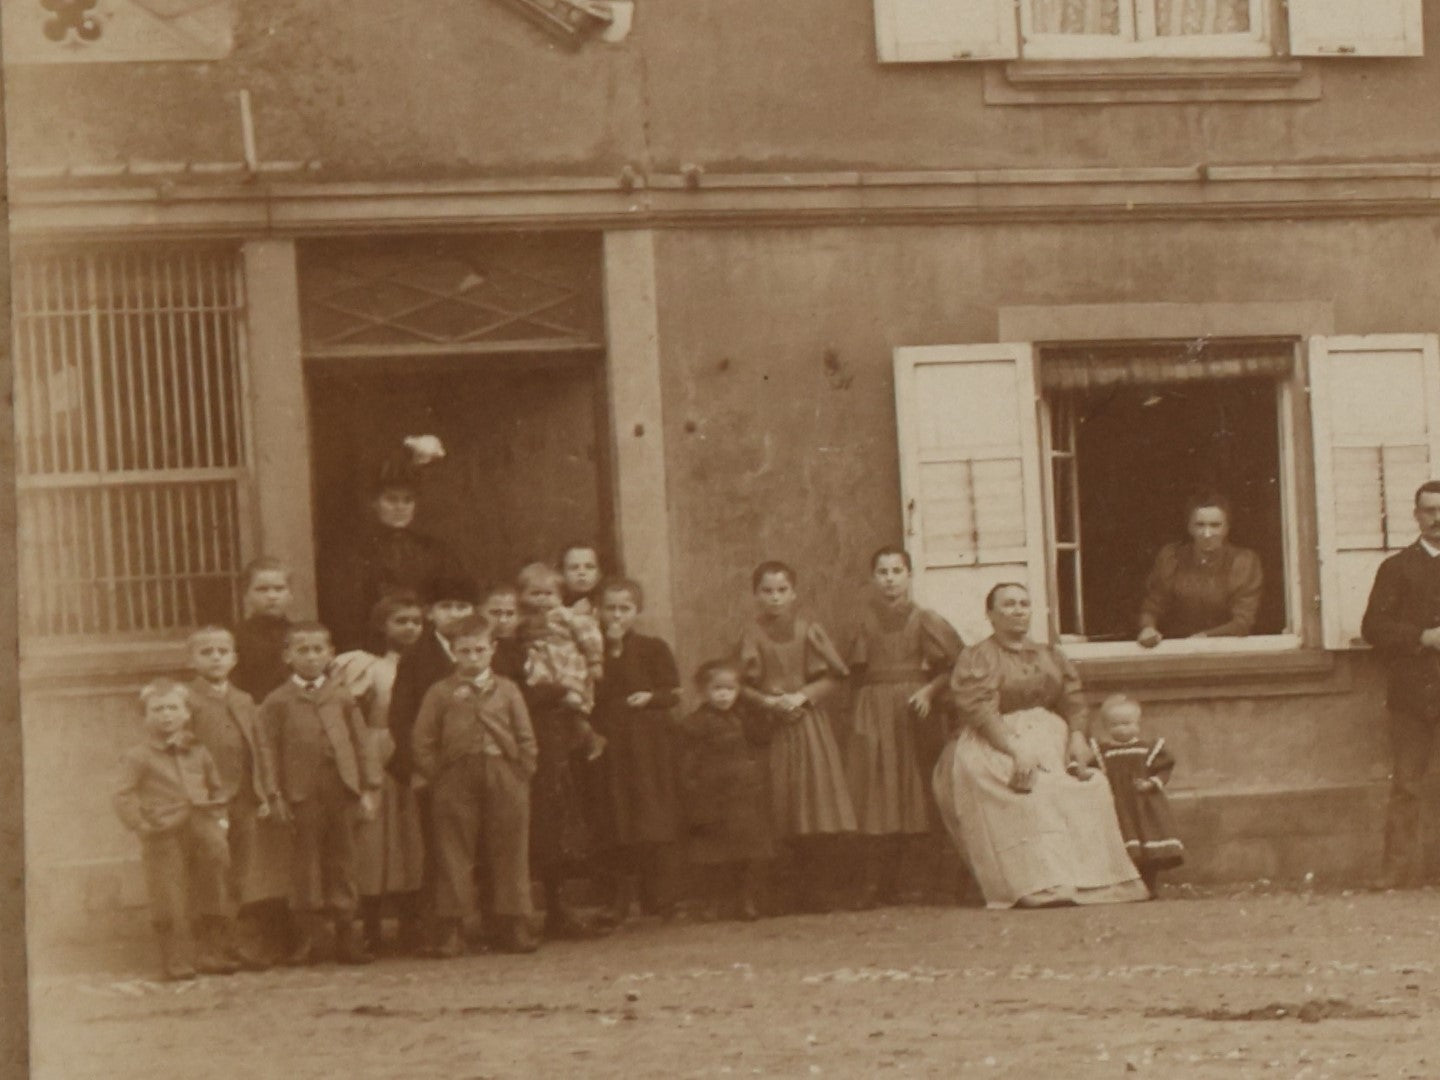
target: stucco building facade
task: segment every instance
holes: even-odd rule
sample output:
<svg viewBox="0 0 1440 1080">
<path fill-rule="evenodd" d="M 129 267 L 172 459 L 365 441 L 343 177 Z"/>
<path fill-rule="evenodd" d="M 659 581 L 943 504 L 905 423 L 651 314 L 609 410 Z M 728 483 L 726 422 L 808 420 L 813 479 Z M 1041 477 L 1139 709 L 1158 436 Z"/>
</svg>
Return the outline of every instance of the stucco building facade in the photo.
<svg viewBox="0 0 1440 1080">
<path fill-rule="evenodd" d="M 585 534 L 648 587 L 650 625 L 674 640 L 683 669 L 726 649 L 750 609 L 748 570 L 763 557 L 793 562 L 806 604 L 839 633 L 852 622 L 872 549 L 903 538 L 917 557 L 917 592 L 976 639 L 985 587 L 1005 578 L 1031 583 L 1046 632 L 1065 640 L 1097 695 L 1121 688 L 1140 698 L 1181 762 L 1172 789 L 1197 880 L 1369 874 L 1376 867 L 1387 769 L 1381 670 L 1356 640 L 1365 591 L 1379 558 L 1412 540 L 1409 494 L 1440 462 L 1440 2 L 1387 0 L 1351 24 L 1325 3 L 989 0 L 653 0 L 586 6 L 562 29 L 517 0 L 178 4 L 161 57 L 122 20 L 158 19 L 151 4 L 130 0 L 87 42 L 73 26 L 55 43 L 7 6 L 6 42 L 15 286 L 23 657 L 31 913 L 66 931 L 141 902 L 136 853 L 107 808 L 116 757 L 138 729 L 134 690 L 178 665 L 186 626 L 235 614 L 233 574 L 248 556 L 274 553 L 294 566 L 299 613 L 325 611 L 327 558 L 358 512 L 358 478 L 380 446 L 427 423 L 453 450 L 423 510 L 488 579 Z M 1266 561 L 1266 600 L 1253 638 L 1141 650 L 1128 639 L 1140 579 L 1157 544 L 1179 536 L 1182 487 L 1223 486 L 1237 504 L 1235 536 Z"/>
</svg>

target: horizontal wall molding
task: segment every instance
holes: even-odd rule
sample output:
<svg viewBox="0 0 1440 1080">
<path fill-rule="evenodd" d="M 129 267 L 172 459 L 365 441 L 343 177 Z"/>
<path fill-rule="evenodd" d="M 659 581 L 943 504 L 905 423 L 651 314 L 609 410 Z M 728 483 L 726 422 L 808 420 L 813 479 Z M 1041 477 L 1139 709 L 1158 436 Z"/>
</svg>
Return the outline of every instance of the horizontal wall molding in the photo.
<svg viewBox="0 0 1440 1080">
<path fill-rule="evenodd" d="M 10 200 L 12 235 L 16 240 L 142 236 L 229 237 L 331 235 L 387 229 L 413 231 L 465 228 L 682 228 L 826 225 L 1261 219 L 1432 215 L 1440 213 L 1440 164 L 1424 162 L 1345 162 L 1320 164 L 1199 164 L 1188 166 L 787 173 L 664 174 L 640 176 L 369 183 L 263 180 L 242 184 L 189 182 L 86 184 L 14 177 Z"/>
</svg>

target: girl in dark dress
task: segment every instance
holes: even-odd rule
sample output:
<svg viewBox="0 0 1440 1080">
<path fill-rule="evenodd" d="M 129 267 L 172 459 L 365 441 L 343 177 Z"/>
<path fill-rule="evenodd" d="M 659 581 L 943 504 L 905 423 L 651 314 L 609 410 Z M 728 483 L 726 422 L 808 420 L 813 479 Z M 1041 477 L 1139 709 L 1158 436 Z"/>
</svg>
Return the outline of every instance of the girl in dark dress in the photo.
<svg viewBox="0 0 1440 1080">
<path fill-rule="evenodd" d="M 962 646 L 958 634 L 940 614 L 914 604 L 911 595 L 911 558 L 901 547 L 880 548 L 870 559 L 874 588 L 865 607 L 847 660 L 856 684 L 846 749 L 846 768 L 859 831 L 864 840 L 859 908 L 897 900 L 906 839 L 928 834 L 934 812 L 928 784 L 935 760 L 922 763 L 923 746 L 936 700 L 944 690 Z"/>
<path fill-rule="evenodd" d="M 672 652 L 663 640 L 634 632 L 633 626 L 643 605 L 643 588 L 634 580 L 620 578 L 607 580 L 597 591 L 600 619 L 606 638 L 604 673 L 599 683 L 593 725 L 606 741 L 606 752 L 590 766 L 599 782 L 592 819 L 605 872 L 611 883 L 609 922 L 618 925 L 628 917 L 635 878 L 639 879 L 642 910 L 664 916 L 673 911 L 673 868 L 679 820 L 675 789 L 670 714 L 679 699 L 679 678 Z"/>
<path fill-rule="evenodd" d="M 234 628 L 237 662 L 231 677 L 232 684 L 249 694 L 258 704 L 291 674 L 283 659 L 285 640 L 291 621 L 288 613 L 293 601 L 289 569 L 280 559 L 260 556 L 242 570 L 242 593 L 246 617 Z"/>
<path fill-rule="evenodd" d="M 345 585 L 328 596 L 323 616 L 332 633 L 337 650 L 372 649 L 384 645 L 375 639 L 368 619 L 376 604 L 388 595 L 410 592 L 423 598 L 431 596 L 438 581 L 463 575 L 463 565 L 447 544 L 413 526 L 423 470 L 445 453 L 435 436 L 414 436 L 407 438 L 401 452 L 386 459 L 377 470 L 366 522 L 342 561 L 345 569 L 336 579 Z"/>
<path fill-rule="evenodd" d="M 769 818 L 766 763 L 768 723 L 739 702 L 741 680 L 739 666 L 730 661 L 711 661 L 702 666 L 694 679 L 705 703 L 676 724 L 678 784 L 684 813 L 688 861 L 707 870 L 707 895 L 713 905 L 730 896 L 737 916 L 748 921 L 759 917 L 756 895 L 765 862 L 775 855 Z"/>
<path fill-rule="evenodd" d="M 798 910 L 826 911 L 833 900 L 824 880 L 838 856 L 835 839 L 856 832 L 856 820 L 843 763 L 824 704 L 850 672 L 821 625 L 797 614 L 796 573 L 789 565 L 774 561 L 760 564 L 751 575 L 758 616 L 743 629 L 735 654 L 742 673 L 741 700 L 777 724 L 768 757 L 771 822 L 778 840 L 785 844 L 795 885 L 794 903 Z"/>
<path fill-rule="evenodd" d="M 1151 740 L 1141 738 L 1141 706 L 1132 698 L 1119 694 L 1107 698 L 1099 711 L 1105 734 L 1095 745 L 1096 756 L 1109 781 L 1125 847 L 1152 896 L 1156 894 L 1157 873 L 1176 867 L 1184 862 L 1184 849 L 1164 790 L 1176 763 L 1163 738 Z"/>
<path fill-rule="evenodd" d="M 229 681 L 259 703 L 291 676 L 283 658 L 286 635 L 292 623 L 288 613 L 293 601 L 289 569 L 280 559 L 260 556 L 242 570 L 241 584 L 245 617 L 233 630 L 237 660 Z M 256 823 L 253 862 L 262 869 L 266 880 L 288 883 L 282 887 L 260 889 L 268 896 L 289 890 L 291 855 L 291 829 L 273 816 Z M 268 959 L 277 961 L 289 952 L 293 930 L 285 897 L 260 900 L 246 905 L 242 914 L 260 931 L 260 951 Z"/>
</svg>

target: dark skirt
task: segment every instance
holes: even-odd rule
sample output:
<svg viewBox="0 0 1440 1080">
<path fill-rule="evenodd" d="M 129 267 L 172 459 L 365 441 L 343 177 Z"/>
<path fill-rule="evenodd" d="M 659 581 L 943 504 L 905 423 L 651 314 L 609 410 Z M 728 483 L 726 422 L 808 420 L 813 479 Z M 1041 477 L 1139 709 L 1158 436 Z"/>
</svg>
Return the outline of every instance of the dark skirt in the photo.
<svg viewBox="0 0 1440 1080">
<path fill-rule="evenodd" d="M 537 770 L 531 782 L 530 865 L 537 876 L 544 877 L 583 862 L 591 853 L 593 844 L 585 813 L 573 758 L 574 713 L 562 708 L 552 707 L 533 711 L 531 718 L 538 746 Z"/>
<path fill-rule="evenodd" d="M 596 844 L 605 849 L 674 842 L 680 834 L 680 817 L 676 789 L 673 737 L 668 726 L 668 713 L 662 710 L 635 709 L 622 705 L 612 709 L 598 710 L 593 720 L 598 731 L 608 740 L 603 756 L 587 766 Z"/>
<path fill-rule="evenodd" d="M 769 809 L 767 772 L 760 761 L 738 758 L 721 764 L 723 782 L 715 785 L 713 800 L 706 800 L 707 805 L 693 808 L 687 828 L 686 849 L 688 861 L 697 864 L 712 864 L 769 859 L 775 854 Z"/>
</svg>

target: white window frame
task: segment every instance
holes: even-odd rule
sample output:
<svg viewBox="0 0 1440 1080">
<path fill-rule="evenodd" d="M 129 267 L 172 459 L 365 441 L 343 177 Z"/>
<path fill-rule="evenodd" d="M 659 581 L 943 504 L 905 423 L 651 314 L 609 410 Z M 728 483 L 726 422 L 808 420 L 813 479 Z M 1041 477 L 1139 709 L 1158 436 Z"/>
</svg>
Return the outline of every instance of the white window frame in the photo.
<svg viewBox="0 0 1440 1080">
<path fill-rule="evenodd" d="M 1287 629 L 1279 634 L 1224 638 L 1166 638 L 1153 648 L 1144 648 L 1134 641 L 1089 642 L 1076 635 L 1060 635 L 1054 471 L 1049 465 L 1053 453 L 1050 403 L 1037 385 L 1036 394 L 1040 435 L 1044 504 L 1046 572 L 1053 636 L 1073 659 L 1109 659 L 1290 651 L 1304 647 L 1305 641 L 1302 631 L 1304 603 L 1297 522 L 1300 511 L 1297 488 L 1294 412 L 1295 376 L 1278 382 L 1276 419 L 1280 451 L 1280 489 L 1284 564 L 1282 568 Z M 1266 567 L 1266 582 L 1275 581 L 1274 571 Z"/>
<path fill-rule="evenodd" d="M 1027 60 L 1059 60 L 1174 57 L 1189 58 L 1248 58 L 1273 56 L 1276 52 L 1270 25 L 1270 5 L 1267 0 L 1249 0 L 1251 29 L 1247 33 L 1167 36 L 1158 34 L 1156 23 L 1156 0 L 1120 0 L 1120 32 L 1114 35 L 1037 33 L 1033 29 L 1032 0 L 1018 0 L 1021 35 L 1020 56 Z"/>
</svg>

